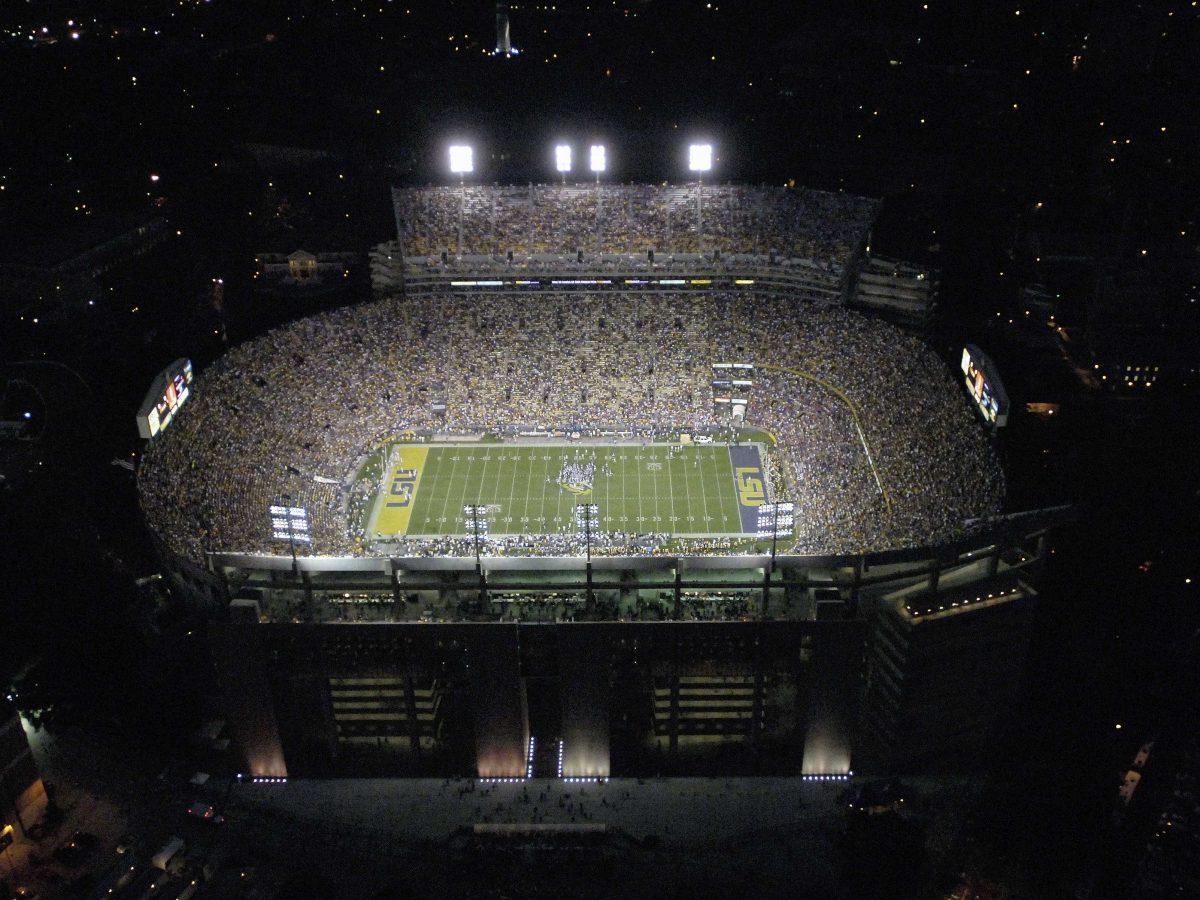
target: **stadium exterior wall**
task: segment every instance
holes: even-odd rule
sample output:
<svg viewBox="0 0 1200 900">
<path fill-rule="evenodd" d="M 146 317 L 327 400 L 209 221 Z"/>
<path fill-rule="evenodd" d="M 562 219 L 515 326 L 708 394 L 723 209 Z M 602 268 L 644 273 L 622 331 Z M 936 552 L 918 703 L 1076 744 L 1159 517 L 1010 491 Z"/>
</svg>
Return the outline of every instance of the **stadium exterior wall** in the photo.
<svg viewBox="0 0 1200 900">
<path fill-rule="evenodd" d="M 229 622 L 212 630 L 222 663 L 235 673 L 226 689 L 242 695 L 228 707 L 239 723 L 231 728 L 250 776 L 340 777 L 419 774 L 489 778 L 553 777 L 576 778 L 712 772 L 716 769 L 801 774 L 846 774 L 854 749 L 865 622 L 849 620 L 826 622 L 605 622 L 532 624 L 388 623 L 375 626 Z M 422 744 L 409 739 L 422 725 L 406 716 L 403 699 L 387 700 L 388 687 L 439 680 L 436 739 Z M 365 742 L 358 732 L 360 714 L 339 707 L 339 692 L 350 681 L 358 687 L 356 702 L 380 711 Z M 553 751 L 535 763 L 527 753 L 534 732 Z M 247 671 L 263 672 L 265 678 L 241 678 Z M 535 684 L 543 699 L 531 699 Z M 561 763 L 554 751 L 561 741 Z"/>
<path fill-rule="evenodd" d="M 1049 529 L 1073 517 L 1071 508 L 1057 508 L 1007 516 L 975 525 L 973 536 L 949 545 L 852 556 L 781 556 L 764 591 L 766 556 L 596 558 L 589 578 L 585 560 L 573 558 L 483 558 L 481 572 L 492 600 L 501 591 L 580 596 L 621 590 L 675 592 L 675 614 L 664 621 L 502 622 L 504 607 L 483 605 L 474 558 L 297 558 L 247 554 L 209 554 L 208 588 L 234 598 L 228 616 L 211 631 L 231 721 L 243 765 L 252 773 L 330 776 L 430 774 L 524 777 L 530 740 L 563 742 L 563 777 L 647 774 L 698 774 L 725 765 L 737 771 L 761 771 L 766 758 L 777 772 L 840 775 L 865 758 L 887 768 L 984 740 L 1000 725 L 1016 694 Z M 706 594 L 763 597 L 738 620 L 689 621 L 684 598 Z M 321 620 L 328 601 L 351 589 L 389 600 L 385 617 L 368 622 Z M 978 639 L 1008 664 L 1002 691 L 990 673 L 970 668 L 948 683 L 937 676 L 940 660 L 970 656 Z M 415 591 L 447 597 L 461 609 L 458 620 L 417 621 L 406 593 Z M 349 696 L 387 708 L 388 726 L 365 729 L 338 705 Z M 966 727 L 940 717 L 932 735 L 922 728 L 923 709 L 955 708 L 956 703 L 973 715 Z M 911 680 L 911 690 L 897 692 L 882 682 L 891 677 Z M 895 653 L 895 633 L 907 634 L 904 653 Z M 992 696 L 985 710 L 969 698 Z M 995 611 L 1002 599 L 1016 612 Z M 549 774 L 543 760 L 536 777 Z"/>
</svg>

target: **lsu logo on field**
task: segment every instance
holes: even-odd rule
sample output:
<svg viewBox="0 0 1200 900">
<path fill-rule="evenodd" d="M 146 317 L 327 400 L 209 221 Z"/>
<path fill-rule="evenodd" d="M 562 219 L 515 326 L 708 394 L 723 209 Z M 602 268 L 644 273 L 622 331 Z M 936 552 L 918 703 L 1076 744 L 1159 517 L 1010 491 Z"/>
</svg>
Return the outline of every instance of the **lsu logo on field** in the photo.
<svg viewBox="0 0 1200 900">
<path fill-rule="evenodd" d="M 397 477 L 393 477 L 389 489 L 389 498 L 385 505 L 390 508 L 398 508 L 408 507 L 412 501 L 414 481 L 401 480 Z"/>
<path fill-rule="evenodd" d="M 411 504 L 418 475 L 418 470 L 401 468 L 396 470 L 393 474 L 390 481 L 386 506 L 390 508 L 406 508 Z"/>
<path fill-rule="evenodd" d="M 422 445 L 401 445 L 394 448 L 388 461 L 389 472 L 384 478 L 380 495 L 381 501 L 374 522 L 369 525 L 375 533 L 386 535 L 402 535 L 407 533 L 412 513 L 418 495 L 424 467 L 430 448 Z"/>
<path fill-rule="evenodd" d="M 415 477 L 411 479 L 404 478 L 403 473 L 398 472 L 391 476 L 391 483 L 388 487 L 388 506 L 406 506 L 413 502 L 413 487 L 416 481 Z"/>
<path fill-rule="evenodd" d="M 760 468 L 756 466 L 735 468 L 735 483 L 740 505 L 753 507 L 762 505 L 765 500 L 765 491 Z"/>
<path fill-rule="evenodd" d="M 564 463 L 558 476 L 557 483 L 564 489 L 571 493 L 578 495 L 584 495 L 592 492 L 595 474 L 595 463 L 581 463 L 572 461 Z"/>
</svg>

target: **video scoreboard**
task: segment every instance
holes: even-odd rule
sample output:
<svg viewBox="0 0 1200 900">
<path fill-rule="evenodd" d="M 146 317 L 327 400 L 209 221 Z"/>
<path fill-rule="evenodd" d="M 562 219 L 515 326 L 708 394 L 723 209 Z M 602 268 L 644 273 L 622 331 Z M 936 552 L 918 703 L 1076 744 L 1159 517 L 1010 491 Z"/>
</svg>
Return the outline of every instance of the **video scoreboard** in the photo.
<svg viewBox="0 0 1200 900">
<path fill-rule="evenodd" d="M 165 429 L 190 396 L 193 373 L 191 359 L 179 358 L 156 376 L 147 392 L 137 415 L 137 425 L 140 436 L 145 439 L 153 438 Z"/>
<path fill-rule="evenodd" d="M 986 421 L 995 428 L 1006 425 L 1009 409 L 1009 401 L 1004 387 L 991 359 L 973 344 L 967 344 L 962 352 L 961 367 L 967 388 L 979 411 Z"/>
</svg>

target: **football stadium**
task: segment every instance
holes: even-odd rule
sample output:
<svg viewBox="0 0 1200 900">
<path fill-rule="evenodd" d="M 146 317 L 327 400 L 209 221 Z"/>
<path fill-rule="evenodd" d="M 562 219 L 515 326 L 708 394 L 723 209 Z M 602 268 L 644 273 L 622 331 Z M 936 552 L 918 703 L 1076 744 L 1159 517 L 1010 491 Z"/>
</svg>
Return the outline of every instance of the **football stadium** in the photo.
<svg viewBox="0 0 1200 900">
<path fill-rule="evenodd" d="M 211 646 L 246 770 L 257 776 L 437 773 L 509 778 L 740 770 L 767 747 L 789 772 L 844 778 L 857 753 L 915 759 L 941 745 L 983 739 L 1016 682 L 1047 533 L 1061 511 L 1005 511 L 1003 474 L 991 439 L 950 367 L 916 335 L 847 309 L 845 302 L 868 243 L 877 201 L 810 189 L 711 184 L 479 186 L 393 189 L 397 238 L 372 250 L 373 299 L 288 323 L 240 345 L 194 375 L 187 404 L 147 446 L 137 477 L 144 514 L 180 588 L 221 610 Z M 950 701 L 933 658 L 962 673 Z M 935 701 L 945 726 L 926 728 L 921 710 Z"/>
<path fill-rule="evenodd" d="M 611 185 L 600 210 L 595 191 L 575 188 L 402 190 L 393 194 L 401 238 L 377 263 L 379 300 L 298 321 L 236 348 L 202 375 L 188 415 L 152 445 L 142 467 L 142 494 L 149 516 L 178 550 L 191 553 L 280 551 L 270 507 L 302 508 L 307 522 L 299 552 L 326 555 L 467 554 L 463 506 L 486 506 L 489 550 L 551 556 L 574 546 L 569 499 L 583 494 L 558 477 L 576 457 L 600 475 L 591 497 L 606 552 L 644 553 L 690 537 L 720 537 L 707 551 L 747 549 L 733 538 L 756 532 L 752 506 L 735 527 L 727 498 L 738 476 L 757 479 L 764 490 L 751 503 L 794 503 L 796 528 L 782 549 L 814 553 L 871 551 L 921 545 L 959 535 L 964 523 L 999 511 L 1004 482 L 993 452 L 951 374 L 918 338 L 844 309 L 839 302 L 853 256 L 864 248 L 875 204 L 862 198 L 797 190 L 708 186 L 704 241 L 687 189 Z M 693 478 L 681 478 L 689 448 L 733 444 L 744 430 L 762 437 L 718 474 L 706 451 L 691 452 Z M 491 443 L 490 470 L 439 447 Z M 516 465 L 540 445 L 540 467 Z M 391 453 L 406 434 L 418 443 Z M 503 469 L 511 485 L 491 481 Z"/>
</svg>

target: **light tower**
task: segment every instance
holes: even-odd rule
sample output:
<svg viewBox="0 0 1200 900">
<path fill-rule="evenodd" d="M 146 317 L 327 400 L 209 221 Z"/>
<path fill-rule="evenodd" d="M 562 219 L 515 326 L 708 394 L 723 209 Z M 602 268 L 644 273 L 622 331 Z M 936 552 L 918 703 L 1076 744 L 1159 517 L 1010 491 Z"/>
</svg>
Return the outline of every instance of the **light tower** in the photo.
<svg viewBox="0 0 1200 900">
<path fill-rule="evenodd" d="M 572 149 L 570 145 L 563 144 L 555 145 L 555 160 L 556 170 L 560 173 L 563 185 L 565 185 L 566 174 L 571 171 L 572 165 Z"/>
<path fill-rule="evenodd" d="M 486 516 L 489 508 L 484 504 L 468 504 L 463 507 L 465 522 L 472 533 L 479 589 L 480 608 L 486 609 L 488 601 L 486 580 L 481 563 L 481 540 L 487 538 L 488 532 L 488 522 Z"/>
<path fill-rule="evenodd" d="M 576 527 L 584 533 L 586 552 L 586 608 L 590 613 L 594 608 L 594 596 L 592 574 L 591 549 L 592 535 L 594 530 L 599 524 L 599 508 L 597 504 L 581 504 L 576 506 L 575 511 Z"/>
<path fill-rule="evenodd" d="M 775 502 L 761 505 L 758 509 L 757 532 L 760 539 L 770 536 L 771 540 L 771 548 L 769 564 L 764 568 L 764 578 L 762 600 L 762 612 L 764 616 L 768 610 L 772 576 L 775 570 L 776 561 L 777 541 L 780 535 L 788 536 L 794 532 L 795 512 L 794 502 Z"/>
<path fill-rule="evenodd" d="M 603 208 L 602 204 L 603 198 L 600 181 L 601 175 L 606 169 L 606 149 L 604 145 L 596 144 L 590 146 L 589 165 L 590 169 L 595 173 L 597 197 L 597 223 L 596 228 L 597 254 L 601 249 L 601 240 Z"/>
<path fill-rule="evenodd" d="M 703 173 L 712 169 L 713 149 L 711 144 L 693 144 L 689 146 L 688 162 L 689 170 L 697 172 L 697 223 L 698 241 L 701 254 L 703 253 L 702 187 Z"/>
<path fill-rule="evenodd" d="M 468 145 L 450 145 L 449 150 L 449 164 L 451 172 L 460 176 L 460 211 L 458 225 L 458 242 L 457 253 L 461 257 L 463 249 L 463 222 L 465 214 L 465 174 L 473 171 L 473 148 Z"/>
</svg>

